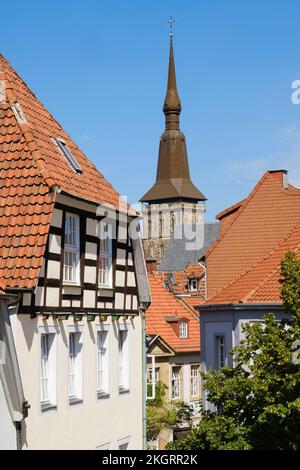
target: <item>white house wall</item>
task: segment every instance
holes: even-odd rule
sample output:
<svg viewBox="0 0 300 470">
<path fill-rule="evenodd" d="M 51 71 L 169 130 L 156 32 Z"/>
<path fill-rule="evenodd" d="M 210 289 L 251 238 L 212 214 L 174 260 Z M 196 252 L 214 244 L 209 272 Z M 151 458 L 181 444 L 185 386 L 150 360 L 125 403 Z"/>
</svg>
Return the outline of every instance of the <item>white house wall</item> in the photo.
<svg viewBox="0 0 300 470">
<path fill-rule="evenodd" d="M 16 450 L 16 446 L 17 442 L 16 437 L 16 429 L 12 420 L 3 388 L 1 378 L 0 379 L 0 450 Z"/>
<path fill-rule="evenodd" d="M 13 326 L 25 396 L 28 398 L 31 406 L 24 430 L 24 449 L 94 449 L 109 442 L 111 449 L 117 449 L 117 442 L 129 436 L 129 449 L 142 449 L 142 381 L 141 377 L 142 365 L 141 322 L 140 317 L 125 321 L 129 328 L 130 380 L 130 392 L 119 394 L 118 383 L 118 344 L 116 334 L 116 323 L 124 323 L 124 320 L 113 321 L 108 317 L 106 323 L 109 332 L 110 366 L 109 372 L 110 386 L 109 397 L 97 399 L 96 378 L 96 336 L 100 321 L 88 322 L 84 316 L 82 321 L 77 323 L 82 330 L 83 340 L 83 402 L 76 405 L 69 405 L 68 392 L 68 334 L 70 326 L 75 324 L 73 318 L 61 321 L 50 318 L 45 322 L 40 317 L 32 319 L 29 315 L 14 315 Z M 52 328 L 56 331 L 57 347 L 57 406 L 56 410 L 41 411 L 40 390 L 40 352 L 41 338 L 40 327 Z"/>
</svg>

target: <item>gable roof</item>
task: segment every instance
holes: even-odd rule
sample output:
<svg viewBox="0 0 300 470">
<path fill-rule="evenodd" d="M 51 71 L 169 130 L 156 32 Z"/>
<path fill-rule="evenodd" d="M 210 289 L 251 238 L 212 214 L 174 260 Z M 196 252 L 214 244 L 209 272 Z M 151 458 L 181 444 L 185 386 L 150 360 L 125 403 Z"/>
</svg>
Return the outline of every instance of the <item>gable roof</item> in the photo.
<svg viewBox="0 0 300 470">
<path fill-rule="evenodd" d="M 36 284 L 43 259 L 52 212 L 58 190 L 79 198 L 98 204 L 109 204 L 119 210 L 119 195 L 96 168 L 80 150 L 49 112 L 44 107 L 2 55 L 0 54 L 0 211 L 0 276 L 6 288 L 33 288 Z M 82 174 L 76 174 L 54 143 L 53 137 L 62 138 L 83 170 Z M 120 209 L 135 214 L 123 200 Z"/>
<path fill-rule="evenodd" d="M 28 124 L 21 126 L 23 132 L 27 130 L 31 132 L 32 142 L 35 146 L 40 158 L 43 162 L 44 169 L 48 171 L 50 176 L 57 185 L 65 192 L 71 195 L 99 204 L 111 204 L 113 207 L 118 208 L 120 195 L 88 159 L 71 138 L 33 93 L 1 54 L 0 55 L 0 78 L 4 83 L 7 100 L 10 106 L 15 102 L 19 104 Z M 83 171 L 81 175 L 74 172 L 53 141 L 53 137 L 62 138 L 79 164 Z"/>
<path fill-rule="evenodd" d="M 263 176 L 250 194 L 241 204 L 234 213 L 230 212 L 230 222 L 222 229 L 219 237 L 211 246 L 206 253 L 206 257 L 208 273 L 208 295 L 210 299 L 228 285 L 239 278 L 241 274 L 248 270 L 265 256 L 273 249 L 277 247 L 281 240 L 288 235 L 295 225 L 300 222 L 300 190 L 286 183 L 286 173 L 283 169 L 275 171 L 267 171 Z"/>
<path fill-rule="evenodd" d="M 204 303 L 206 304 L 261 303 L 278 303 L 282 301 L 280 294 L 281 284 L 279 284 L 281 267 L 281 262 L 286 252 L 290 250 L 299 254 L 300 250 L 300 224 L 298 224 L 287 237 L 282 240 L 276 248 L 271 250 L 265 257 L 245 272 L 236 280 L 235 280 L 217 294 Z"/>
<path fill-rule="evenodd" d="M 200 351 L 200 325 L 197 313 L 192 313 L 190 308 L 185 308 L 178 299 L 164 287 L 161 273 L 157 272 L 155 273 L 148 273 L 152 302 L 146 313 L 146 331 L 147 335 L 159 334 L 166 343 L 177 352 Z M 167 316 L 174 319 L 186 319 L 189 323 L 189 337 L 185 339 L 180 339 L 172 327 L 170 322 L 166 321 Z"/>
</svg>

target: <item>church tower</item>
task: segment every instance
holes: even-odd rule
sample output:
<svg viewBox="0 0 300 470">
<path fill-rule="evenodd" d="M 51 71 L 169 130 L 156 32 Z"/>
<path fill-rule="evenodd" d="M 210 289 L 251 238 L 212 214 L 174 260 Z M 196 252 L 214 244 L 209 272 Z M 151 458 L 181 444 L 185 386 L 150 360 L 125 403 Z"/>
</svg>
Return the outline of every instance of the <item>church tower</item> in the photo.
<svg viewBox="0 0 300 470">
<path fill-rule="evenodd" d="M 173 45 L 172 30 L 171 28 L 168 77 L 167 90 L 163 108 L 165 116 L 165 130 L 160 139 L 159 151 L 156 181 L 150 190 L 141 198 L 143 218 L 143 242 L 146 259 L 153 258 L 159 261 L 162 257 L 176 225 L 179 226 L 204 222 L 205 202 L 206 197 L 195 187 L 190 178 L 189 166 L 185 138 L 184 134 L 180 131 L 179 119 L 182 107 L 180 101 L 176 83 L 175 67 Z"/>
</svg>

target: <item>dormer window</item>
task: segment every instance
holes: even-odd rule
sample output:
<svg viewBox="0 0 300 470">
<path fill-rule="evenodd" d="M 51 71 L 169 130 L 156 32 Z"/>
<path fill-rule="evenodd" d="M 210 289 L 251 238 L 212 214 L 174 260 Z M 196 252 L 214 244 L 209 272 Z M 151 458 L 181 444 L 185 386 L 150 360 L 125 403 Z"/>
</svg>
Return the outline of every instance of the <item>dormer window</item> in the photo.
<svg viewBox="0 0 300 470">
<path fill-rule="evenodd" d="M 180 320 L 179 323 L 179 338 L 185 339 L 183 338 L 188 338 L 188 322 L 185 320 Z"/>
<path fill-rule="evenodd" d="M 189 278 L 188 284 L 188 288 L 189 292 L 197 292 L 198 290 L 198 283 L 196 278 L 191 278 L 190 280 Z"/>
<path fill-rule="evenodd" d="M 68 163 L 75 173 L 81 174 L 84 172 L 83 171 L 78 163 L 72 154 L 69 148 L 64 140 L 60 138 L 56 137 L 52 138 L 59 149 L 66 159 Z"/>
</svg>

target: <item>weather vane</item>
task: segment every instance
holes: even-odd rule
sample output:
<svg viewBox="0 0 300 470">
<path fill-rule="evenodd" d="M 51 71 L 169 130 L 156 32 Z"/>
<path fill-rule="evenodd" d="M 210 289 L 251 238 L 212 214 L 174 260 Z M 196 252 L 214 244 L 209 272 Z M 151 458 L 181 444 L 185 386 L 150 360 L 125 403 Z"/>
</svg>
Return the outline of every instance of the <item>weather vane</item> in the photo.
<svg viewBox="0 0 300 470">
<path fill-rule="evenodd" d="M 167 24 L 170 24 L 170 35 L 172 38 L 173 34 L 173 25 L 176 21 L 176 19 L 172 16 L 171 15 L 169 21 L 167 21 Z"/>
</svg>

